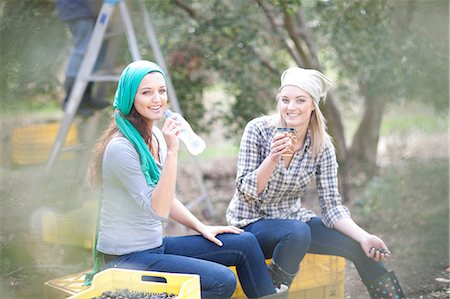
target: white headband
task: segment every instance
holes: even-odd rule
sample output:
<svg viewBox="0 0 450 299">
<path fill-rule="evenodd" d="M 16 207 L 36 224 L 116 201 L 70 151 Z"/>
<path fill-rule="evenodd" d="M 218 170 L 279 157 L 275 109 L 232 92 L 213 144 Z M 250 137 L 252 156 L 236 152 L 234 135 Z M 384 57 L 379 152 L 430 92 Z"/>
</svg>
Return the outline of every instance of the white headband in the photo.
<svg viewBox="0 0 450 299">
<path fill-rule="evenodd" d="M 280 90 L 284 87 L 289 85 L 298 87 L 304 90 L 309 93 L 318 104 L 320 100 L 325 98 L 328 90 L 332 87 L 332 81 L 319 71 L 311 69 L 305 69 L 297 67 L 286 69 L 281 76 L 281 85 L 279 89 Z"/>
</svg>

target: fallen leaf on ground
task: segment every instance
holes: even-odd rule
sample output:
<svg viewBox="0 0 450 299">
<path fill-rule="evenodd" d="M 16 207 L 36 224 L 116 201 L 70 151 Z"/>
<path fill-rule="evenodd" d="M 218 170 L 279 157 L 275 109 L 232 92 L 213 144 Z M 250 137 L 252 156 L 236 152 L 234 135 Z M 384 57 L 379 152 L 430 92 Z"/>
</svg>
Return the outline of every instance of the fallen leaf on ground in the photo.
<svg viewBox="0 0 450 299">
<path fill-rule="evenodd" d="M 450 283 L 450 279 L 444 278 L 436 278 L 435 280 L 439 282 Z"/>
</svg>

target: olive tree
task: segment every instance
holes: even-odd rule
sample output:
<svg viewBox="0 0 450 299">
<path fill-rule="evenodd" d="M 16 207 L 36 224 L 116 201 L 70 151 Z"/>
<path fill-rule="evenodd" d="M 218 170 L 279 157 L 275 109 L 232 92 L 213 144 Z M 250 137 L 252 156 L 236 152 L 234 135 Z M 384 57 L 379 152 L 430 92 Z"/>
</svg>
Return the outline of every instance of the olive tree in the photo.
<svg viewBox="0 0 450 299">
<path fill-rule="evenodd" d="M 437 0 L 428 2 L 428 6 L 416 1 L 380 1 L 376 0 L 342 1 L 257 0 L 247 1 L 185 1 L 173 0 L 153 5 L 153 18 L 164 16 L 158 24 L 166 52 L 170 56 L 174 54 L 170 39 L 180 49 L 174 52 L 186 57 L 195 52 L 195 60 L 192 56 L 183 63 L 171 65 L 175 74 L 190 64 L 196 65 L 196 73 L 204 78 L 203 87 L 218 80 L 224 82 L 227 91 L 234 100 L 225 118 L 226 123 L 239 134 L 244 124 L 250 119 L 270 110 L 273 106 L 280 73 L 288 66 L 296 65 L 306 68 L 314 68 L 327 72 L 336 73 L 336 90 L 330 93 L 323 107 L 336 146 L 345 199 L 346 189 L 345 178 L 349 175 L 362 178 L 363 183 L 377 172 L 376 158 L 382 118 L 387 104 L 400 101 L 424 101 L 439 108 L 447 108 L 448 94 L 445 83 L 448 79 L 448 65 L 447 50 L 448 34 L 446 30 L 430 35 L 429 31 L 436 26 L 443 28 L 447 19 L 443 13 L 429 25 L 420 21 L 423 14 L 430 10 L 448 12 L 448 2 Z M 341 107 L 347 100 L 361 107 L 363 115 L 350 145 L 345 138 Z M 184 76 L 177 89 L 193 84 L 188 77 Z M 172 24 L 166 19 L 169 15 L 173 17 Z M 178 32 L 175 43 L 173 32 Z M 182 105 L 187 106 L 181 95 Z M 444 40 L 436 43 L 440 36 Z"/>
</svg>

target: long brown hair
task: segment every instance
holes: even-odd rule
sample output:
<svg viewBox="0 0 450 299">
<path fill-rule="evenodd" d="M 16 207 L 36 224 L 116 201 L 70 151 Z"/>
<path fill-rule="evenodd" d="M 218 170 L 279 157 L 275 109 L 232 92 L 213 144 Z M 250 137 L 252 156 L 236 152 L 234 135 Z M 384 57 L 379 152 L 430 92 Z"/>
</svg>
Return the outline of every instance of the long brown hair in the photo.
<svg viewBox="0 0 450 299">
<path fill-rule="evenodd" d="M 104 153 L 107 145 L 113 138 L 117 136 L 119 129 L 115 121 L 114 113 L 111 118 L 108 126 L 103 133 L 97 142 L 93 149 L 92 156 L 90 163 L 88 175 L 88 181 L 89 185 L 93 187 L 98 186 L 102 183 L 102 166 Z M 143 138 L 147 145 L 151 144 L 152 138 L 152 134 L 151 129 L 149 129 L 145 120 L 137 111 L 134 106 L 133 106 L 129 114 L 125 118 L 133 125 Z"/>
</svg>

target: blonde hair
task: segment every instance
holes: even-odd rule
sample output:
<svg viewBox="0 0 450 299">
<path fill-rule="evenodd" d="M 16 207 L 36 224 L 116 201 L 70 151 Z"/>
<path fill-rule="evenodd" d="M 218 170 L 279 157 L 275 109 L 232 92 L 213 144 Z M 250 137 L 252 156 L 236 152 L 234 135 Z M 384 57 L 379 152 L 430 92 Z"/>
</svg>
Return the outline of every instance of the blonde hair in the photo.
<svg viewBox="0 0 450 299">
<path fill-rule="evenodd" d="M 313 158 L 317 158 L 318 155 L 325 145 L 329 144 L 333 145 L 331 136 L 328 134 L 327 129 L 326 119 L 321 111 L 317 102 L 311 98 L 314 108 L 311 114 L 309 123 L 308 128 L 310 132 L 311 136 L 311 146 L 312 154 Z M 277 105 L 277 109 L 278 113 L 275 115 L 274 120 L 275 125 L 279 127 L 286 127 L 286 123 L 281 115 L 280 102 L 281 95 L 279 92 L 276 97 Z"/>
</svg>

